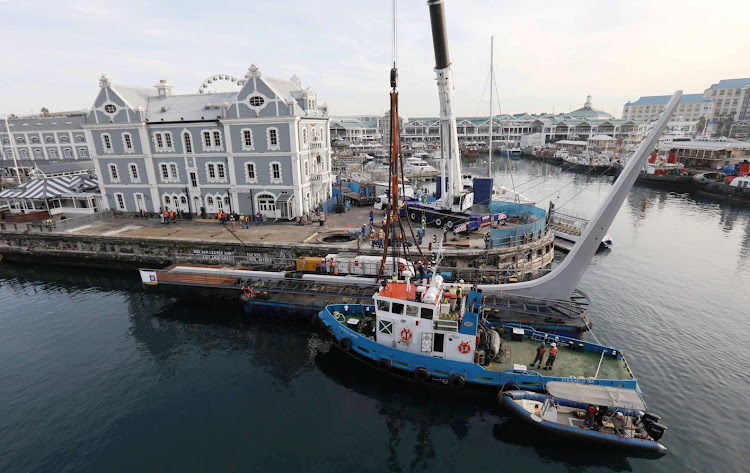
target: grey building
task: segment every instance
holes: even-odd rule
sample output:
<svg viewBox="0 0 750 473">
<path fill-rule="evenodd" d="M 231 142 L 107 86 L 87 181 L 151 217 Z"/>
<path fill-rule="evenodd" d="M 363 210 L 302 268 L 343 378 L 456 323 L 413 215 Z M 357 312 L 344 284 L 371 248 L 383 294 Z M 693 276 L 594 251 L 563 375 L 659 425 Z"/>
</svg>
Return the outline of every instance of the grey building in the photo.
<svg viewBox="0 0 750 473">
<path fill-rule="evenodd" d="M 243 79 L 237 80 L 237 90 L 232 92 L 173 95 L 171 86 L 163 80 L 154 86 L 145 88 L 114 85 L 105 75 L 100 78 L 100 90 L 83 126 L 86 138 L 91 144 L 104 207 L 124 211 L 160 212 L 164 208 L 186 212 L 216 214 L 219 210 L 250 214 L 259 212 L 267 218 L 291 219 L 307 214 L 331 196 L 331 163 L 327 106 L 318 104 L 316 93 L 310 88 L 304 88 L 296 75 L 290 81 L 263 76 L 258 66 L 252 65 Z"/>
<path fill-rule="evenodd" d="M 85 112 L 47 117 L 34 117 L 14 118 L 0 122 L 0 177 L 4 180 L 16 180 L 16 166 L 22 179 L 28 177 L 35 166 L 53 163 L 64 163 L 91 160 L 91 152 L 83 127 L 85 120 Z"/>
</svg>

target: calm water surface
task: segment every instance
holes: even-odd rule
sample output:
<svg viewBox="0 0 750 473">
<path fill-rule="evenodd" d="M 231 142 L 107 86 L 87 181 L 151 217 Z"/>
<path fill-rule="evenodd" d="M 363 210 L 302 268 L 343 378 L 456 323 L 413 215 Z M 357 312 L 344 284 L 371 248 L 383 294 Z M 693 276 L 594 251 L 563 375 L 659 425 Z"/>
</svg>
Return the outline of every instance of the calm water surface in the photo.
<svg viewBox="0 0 750 473">
<path fill-rule="evenodd" d="M 238 306 L 189 303 L 153 294 L 140 287 L 137 274 L 38 266 L 31 268 L 0 262 L 0 472 L 59 471 L 326 471 L 623 471 L 664 472 L 687 471 L 746 471 L 747 425 L 750 420 L 750 321 L 750 210 L 699 198 L 636 186 L 610 229 L 616 248 L 596 256 L 579 287 L 593 299 L 590 314 L 599 341 L 624 348 L 652 411 L 660 413 L 669 429 L 663 440 L 670 452 L 660 459 L 629 457 L 615 451 L 562 443 L 527 429 L 487 401 L 459 401 L 405 388 L 348 360 L 301 323 L 246 320 Z M 592 213 L 611 186 L 611 178 L 571 175 L 544 163 L 500 161 L 498 180 L 512 186 L 504 165 L 513 166 L 512 181 L 522 193 L 541 202 L 552 200 L 568 209 Z"/>
</svg>

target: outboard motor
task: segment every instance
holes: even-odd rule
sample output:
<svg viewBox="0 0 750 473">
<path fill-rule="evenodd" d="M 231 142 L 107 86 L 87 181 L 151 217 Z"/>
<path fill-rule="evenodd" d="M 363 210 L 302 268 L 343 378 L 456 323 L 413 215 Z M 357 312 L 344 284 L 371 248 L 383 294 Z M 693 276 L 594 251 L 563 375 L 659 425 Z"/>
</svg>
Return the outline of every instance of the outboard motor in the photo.
<svg viewBox="0 0 750 473">
<path fill-rule="evenodd" d="M 647 425 L 646 430 L 650 437 L 655 441 L 659 441 L 662 437 L 667 429 L 667 427 L 659 423 L 655 422 Z"/>
<path fill-rule="evenodd" d="M 659 415 L 648 412 L 643 414 L 642 419 L 645 425 L 647 425 L 659 422 L 661 418 Z"/>
</svg>

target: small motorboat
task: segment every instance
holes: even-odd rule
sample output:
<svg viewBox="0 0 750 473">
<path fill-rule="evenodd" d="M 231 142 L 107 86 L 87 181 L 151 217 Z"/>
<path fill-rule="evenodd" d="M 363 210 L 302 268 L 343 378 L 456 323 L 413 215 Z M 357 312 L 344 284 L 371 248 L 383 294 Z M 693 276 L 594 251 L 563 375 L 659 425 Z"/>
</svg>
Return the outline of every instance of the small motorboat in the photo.
<svg viewBox="0 0 750 473">
<path fill-rule="evenodd" d="M 537 427 L 552 433 L 576 439 L 627 448 L 658 453 L 665 453 L 667 449 L 659 441 L 667 428 L 659 422 L 660 416 L 647 412 L 645 403 L 637 390 L 600 385 L 581 384 L 572 382 L 551 381 L 546 384 L 547 394 L 543 394 L 520 390 L 501 392 L 498 396 L 501 404 L 516 416 Z"/>
</svg>

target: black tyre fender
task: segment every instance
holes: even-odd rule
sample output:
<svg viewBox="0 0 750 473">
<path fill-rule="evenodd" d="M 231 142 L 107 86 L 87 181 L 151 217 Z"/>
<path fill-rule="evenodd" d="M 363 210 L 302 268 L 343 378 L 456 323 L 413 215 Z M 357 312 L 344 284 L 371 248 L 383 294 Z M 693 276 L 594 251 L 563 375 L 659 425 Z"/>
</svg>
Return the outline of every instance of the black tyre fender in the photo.
<svg viewBox="0 0 750 473">
<path fill-rule="evenodd" d="M 465 377 L 459 374 L 454 373 L 449 377 L 448 382 L 449 386 L 457 389 L 462 388 L 465 384 Z"/>
<path fill-rule="evenodd" d="M 434 219 L 434 224 L 438 227 L 442 227 L 442 223 L 443 223 L 441 218 L 439 217 Z"/>
<path fill-rule="evenodd" d="M 452 220 L 446 219 L 446 223 L 445 223 L 448 228 L 448 229 L 452 229 L 454 226 L 454 222 Z"/>
<path fill-rule="evenodd" d="M 340 348 L 343 352 L 348 352 L 352 347 L 352 341 L 348 338 L 341 338 L 343 339 L 339 340 L 338 344 Z"/>
<path fill-rule="evenodd" d="M 415 370 L 414 375 L 415 379 L 420 382 L 424 382 L 430 379 L 431 374 L 430 373 L 428 369 L 424 367 L 420 367 Z"/>
<path fill-rule="evenodd" d="M 382 358 L 377 361 L 377 369 L 383 372 L 387 372 L 391 370 L 392 366 L 392 361 L 386 358 Z"/>
<path fill-rule="evenodd" d="M 413 221 L 417 221 L 417 217 L 416 212 L 412 211 L 410 214 L 410 219 Z"/>
</svg>

